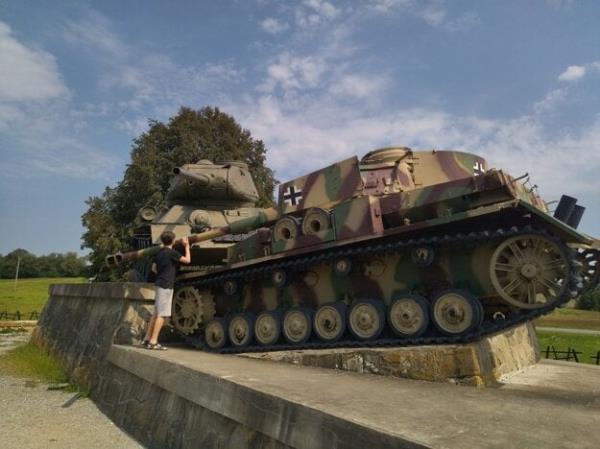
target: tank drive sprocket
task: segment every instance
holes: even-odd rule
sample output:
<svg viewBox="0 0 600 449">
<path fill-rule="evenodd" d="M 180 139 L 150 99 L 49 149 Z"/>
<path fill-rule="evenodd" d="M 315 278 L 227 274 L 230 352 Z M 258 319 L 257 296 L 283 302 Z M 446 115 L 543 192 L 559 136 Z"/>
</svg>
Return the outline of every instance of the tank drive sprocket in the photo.
<svg viewBox="0 0 600 449">
<path fill-rule="evenodd" d="M 492 256 L 490 263 L 490 278 L 497 292 L 503 300 L 512 305 L 525 309 L 537 309 L 554 303 L 558 298 L 562 297 L 568 288 L 569 262 L 568 249 L 563 247 L 548 237 L 534 234 L 525 234 L 512 237 L 501 243 L 497 248 Z"/>
<path fill-rule="evenodd" d="M 215 314 L 215 305 L 213 296 L 207 292 L 200 293 L 194 286 L 187 286 L 179 288 L 175 291 L 173 299 L 172 316 L 173 326 L 180 332 L 185 335 L 191 334 L 203 325 L 212 320 Z"/>
</svg>

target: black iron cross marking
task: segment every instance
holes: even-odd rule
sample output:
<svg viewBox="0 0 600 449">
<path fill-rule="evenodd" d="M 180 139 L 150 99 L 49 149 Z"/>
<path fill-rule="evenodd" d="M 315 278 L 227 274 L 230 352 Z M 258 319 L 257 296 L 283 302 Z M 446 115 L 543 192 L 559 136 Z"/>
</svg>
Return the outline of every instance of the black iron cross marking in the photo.
<svg viewBox="0 0 600 449">
<path fill-rule="evenodd" d="M 292 185 L 293 186 L 288 186 L 286 190 L 283 195 L 283 199 L 286 204 L 294 206 L 297 205 L 302 198 L 302 190 L 298 188 L 296 191 L 296 187 Z"/>
<path fill-rule="evenodd" d="M 484 165 L 480 162 L 476 161 L 473 167 L 475 177 L 476 176 L 485 173 L 485 169 Z"/>
</svg>

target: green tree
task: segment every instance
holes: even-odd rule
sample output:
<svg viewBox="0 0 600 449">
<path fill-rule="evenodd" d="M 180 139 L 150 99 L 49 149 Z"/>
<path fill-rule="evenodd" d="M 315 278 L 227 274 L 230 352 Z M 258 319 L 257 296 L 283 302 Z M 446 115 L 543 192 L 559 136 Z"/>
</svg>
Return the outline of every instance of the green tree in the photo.
<svg viewBox="0 0 600 449">
<path fill-rule="evenodd" d="M 252 138 L 249 131 L 241 128 L 234 118 L 216 108 L 205 107 L 197 111 L 183 106 L 167 123 L 151 120 L 147 131 L 134 140 L 131 152 L 131 163 L 127 166 L 123 178 L 114 189 L 107 187 L 101 196 L 90 197 L 86 202 L 88 209 L 81 218 L 86 231 L 83 235 L 83 248 L 91 249 L 90 261 L 94 272 L 103 280 L 123 277 L 123 271 L 112 271 L 105 268 L 104 260 L 107 255 L 127 248 L 130 244 L 137 212 L 143 205 L 163 206 L 165 195 L 168 189 L 174 167 L 204 159 L 213 160 L 241 160 L 248 164 L 260 196 L 258 206 L 265 207 L 272 205 L 272 193 L 276 182 L 272 170 L 265 166 L 266 150 L 263 141 Z"/>
</svg>

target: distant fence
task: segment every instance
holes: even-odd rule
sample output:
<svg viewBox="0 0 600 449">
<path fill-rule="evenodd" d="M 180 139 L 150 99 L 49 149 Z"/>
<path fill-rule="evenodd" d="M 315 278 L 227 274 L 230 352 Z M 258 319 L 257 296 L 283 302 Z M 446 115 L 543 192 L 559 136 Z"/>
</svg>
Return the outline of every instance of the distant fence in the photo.
<svg viewBox="0 0 600 449">
<path fill-rule="evenodd" d="M 545 351 L 545 358 L 552 358 L 555 360 L 573 361 L 579 363 L 582 352 L 570 347 L 565 351 L 558 350 L 552 345 L 548 345 Z M 600 365 L 600 351 L 597 351 L 595 355 L 590 356 L 591 359 L 594 360 L 596 365 Z"/>
<path fill-rule="evenodd" d="M 23 313 L 17 310 L 16 312 L 12 313 L 5 311 L 0 312 L 0 320 L 18 321 L 23 320 L 37 320 L 39 317 L 39 312 L 35 311 L 31 312 Z"/>
</svg>

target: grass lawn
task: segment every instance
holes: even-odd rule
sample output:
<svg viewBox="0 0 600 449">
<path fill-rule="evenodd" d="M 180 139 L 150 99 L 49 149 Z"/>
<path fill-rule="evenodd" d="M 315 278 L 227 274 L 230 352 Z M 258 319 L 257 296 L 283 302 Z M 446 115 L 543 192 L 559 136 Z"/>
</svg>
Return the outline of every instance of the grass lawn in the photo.
<svg viewBox="0 0 600 449">
<path fill-rule="evenodd" d="M 18 311 L 25 314 L 32 312 L 40 312 L 48 298 L 48 285 L 58 283 L 82 283 L 87 281 L 83 278 L 33 278 L 31 279 L 19 279 L 16 290 L 14 288 L 14 279 L 0 279 L 0 312 L 5 311 L 11 313 Z"/>
<path fill-rule="evenodd" d="M 54 359 L 30 343 L 19 346 L 0 356 L 0 374 L 45 381 L 51 383 L 64 383 L 68 382 L 67 376 Z"/>
<path fill-rule="evenodd" d="M 574 309 L 565 309 L 556 309 L 551 313 L 540 318 L 535 322 L 537 326 L 553 327 L 566 328 L 583 329 L 600 330 L 600 312 Z"/>
<path fill-rule="evenodd" d="M 578 356 L 580 362 L 595 364 L 595 360 L 592 359 L 600 349 L 600 336 L 596 335 L 584 335 L 553 332 L 537 331 L 542 357 L 545 357 L 545 351 L 548 346 L 553 346 L 558 351 L 566 351 L 570 348 L 583 353 Z M 552 352 L 549 358 L 553 358 Z"/>
</svg>

